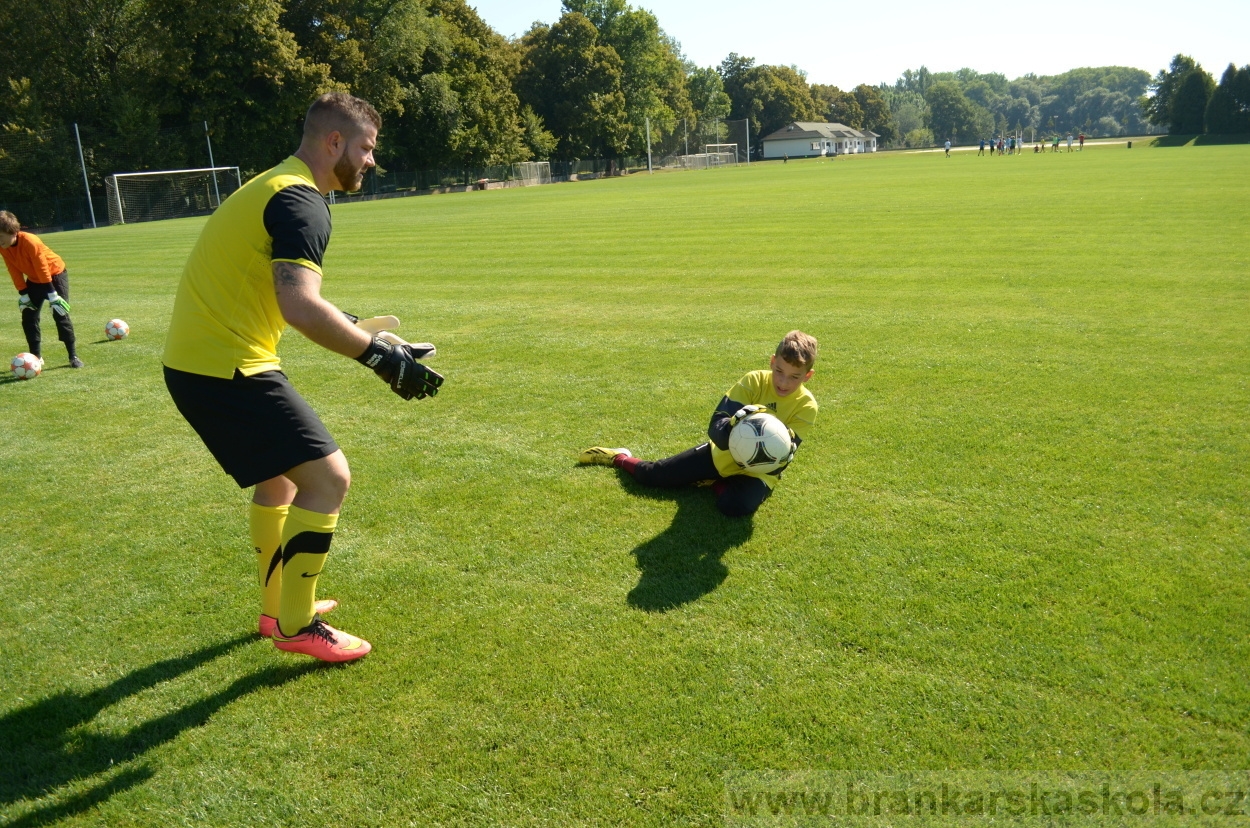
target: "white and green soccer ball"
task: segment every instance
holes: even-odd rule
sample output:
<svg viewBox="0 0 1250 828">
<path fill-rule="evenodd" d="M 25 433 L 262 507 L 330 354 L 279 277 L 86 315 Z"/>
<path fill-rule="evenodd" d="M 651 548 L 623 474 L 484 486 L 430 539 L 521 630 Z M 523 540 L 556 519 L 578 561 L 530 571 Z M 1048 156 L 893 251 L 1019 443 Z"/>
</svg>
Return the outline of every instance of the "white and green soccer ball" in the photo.
<svg viewBox="0 0 1250 828">
<path fill-rule="evenodd" d="M 768 473 L 782 467 L 791 453 L 792 445 L 788 428 L 775 415 L 765 412 L 758 412 L 740 421 L 732 430 L 729 437 L 729 452 L 740 468 L 753 473 Z"/>
<path fill-rule="evenodd" d="M 13 357 L 10 364 L 11 371 L 17 379 L 23 380 L 32 379 L 40 375 L 43 365 L 42 360 L 30 353 L 22 352 Z"/>
</svg>

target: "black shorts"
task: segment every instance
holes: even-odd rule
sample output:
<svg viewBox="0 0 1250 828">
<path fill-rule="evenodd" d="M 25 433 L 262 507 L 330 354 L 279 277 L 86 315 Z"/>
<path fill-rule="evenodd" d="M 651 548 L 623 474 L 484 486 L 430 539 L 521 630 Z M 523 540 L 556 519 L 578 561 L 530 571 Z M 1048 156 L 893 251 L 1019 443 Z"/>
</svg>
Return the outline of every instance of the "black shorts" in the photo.
<svg viewBox="0 0 1250 828">
<path fill-rule="evenodd" d="M 165 382 L 176 407 L 196 432 L 222 468 L 243 488 L 280 476 L 298 465 L 333 454 L 339 448 L 321 421 L 281 371 L 268 371 L 248 377 L 236 371 L 232 379 L 224 379 L 179 371 L 165 366 Z"/>
</svg>

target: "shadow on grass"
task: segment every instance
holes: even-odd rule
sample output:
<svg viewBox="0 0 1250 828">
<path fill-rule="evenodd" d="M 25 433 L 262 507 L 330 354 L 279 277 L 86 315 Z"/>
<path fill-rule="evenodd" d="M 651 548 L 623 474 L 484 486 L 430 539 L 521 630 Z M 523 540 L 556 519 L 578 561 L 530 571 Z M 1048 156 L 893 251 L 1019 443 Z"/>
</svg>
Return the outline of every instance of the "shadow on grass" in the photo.
<svg viewBox="0 0 1250 828">
<path fill-rule="evenodd" d="M 71 783 L 95 777 L 105 777 L 123 763 L 134 761 L 188 729 L 204 725 L 212 715 L 230 703 L 256 690 L 279 686 L 318 668 L 317 663 L 294 666 L 274 666 L 243 677 L 217 692 L 145 722 L 120 735 L 96 733 L 83 727 L 109 706 L 189 672 L 256 639 L 255 635 L 243 635 L 180 657 L 164 660 L 137 670 L 100 689 L 86 693 L 66 692 L 35 702 L 0 717 L 0 806 L 46 796 Z M 141 765 L 105 779 L 89 791 L 42 807 L 7 825 L 34 826 L 56 821 L 93 808 L 120 792 L 146 781 L 155 771 Z"/>
<path fill-rule="evenodd" d="M 1198 146 L 1238 145 L 1250 143 L 1250 134 L 1186 134 L 1182 135 L 1168 135 L 1147 139 L 1142 139 L 1142 146 L 1148 146 L 1169 148 L 1193 145 Z"/>
<path fill-rule="evenodd" d="M 727 577 L 728 571 L 721 559 L 726 551 L 746 541 L 753 531 L 752 518 L 728 518 L 718 511 L 711 489 L 690 488 L 660 489 L 641 486 L 626 472 L 618 471 L 623 487 L 631 494 L 653 499 L 675 501 L 678 508 L 671 524 L 663 532 L 633 549 L 641 579 L 627 596 L 628 603 L 635 608 L 650 612 L 666 612 L 694 601 L 716 589 Z"/>
</svg>

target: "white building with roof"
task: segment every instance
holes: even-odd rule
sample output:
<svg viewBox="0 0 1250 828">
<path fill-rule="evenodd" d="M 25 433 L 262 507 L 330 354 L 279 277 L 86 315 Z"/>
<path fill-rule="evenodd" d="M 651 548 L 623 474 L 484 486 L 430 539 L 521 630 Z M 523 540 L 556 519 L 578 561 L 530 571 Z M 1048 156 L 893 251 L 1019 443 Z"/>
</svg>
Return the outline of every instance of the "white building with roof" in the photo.
<svg viewBox="0 0 1250 828">
<path fill-rule="evenodd" d="M 861 131 L 839 123 L 817 122 L 793 122 L 785 127 L 762 138 L 763 157 L 767 159 L 796 158 L 855 153 L 876 152 L 879 135 L 871 131 Z"/>
</svg>

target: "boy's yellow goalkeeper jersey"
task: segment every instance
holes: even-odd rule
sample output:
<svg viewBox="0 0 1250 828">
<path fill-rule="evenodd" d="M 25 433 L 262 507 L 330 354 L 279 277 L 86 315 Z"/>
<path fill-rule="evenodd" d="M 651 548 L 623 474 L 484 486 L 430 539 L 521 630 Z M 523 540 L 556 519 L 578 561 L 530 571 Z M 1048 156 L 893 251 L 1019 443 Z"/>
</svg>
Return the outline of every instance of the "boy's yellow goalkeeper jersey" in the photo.
<svg viewBox="0 0 1250 828">
<path fill-rule="evenodd" d="M 765 406 L 796 434 L 802 441 L 816 422 L 818 407 L 815 398 L 803 383 L 786 397 L 779 397 L 774 389 L 770 370 L 756 370 L 748 373 L 724 395 L 739 407 L 752 404 Z M 742 474 L 750 474 L 765 481 L 770 488 L 775 485 L 780 473 L 764 474 L 752 474 L 741 469 L 728 451 L 719 448 L 713 443 L 709 443 L 713 460 L 719 473 L 725 477 Z"/>
<path fill-rule="evenodd" d="M 295 155 L 254 178 L 225 200 L 207 221 L 185 267 L 175 300 L 162 362 L 175 370 L 221 378 L 232 378 L 236 369 L 246 376 L 280 368 L 277 346 L 286 324 L 277 303 L 272 274 L 272 261 L 288 261 L 319 273 L 332 226 L 328 206 L 317 189 L 308 166 Z"/>
</svg>

